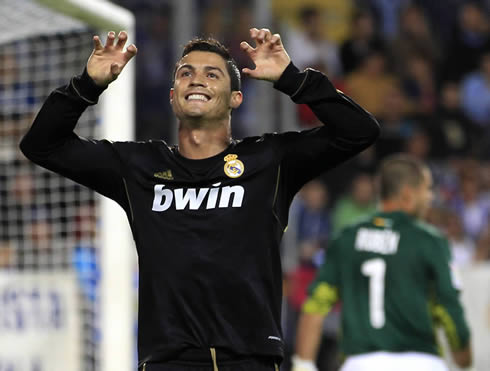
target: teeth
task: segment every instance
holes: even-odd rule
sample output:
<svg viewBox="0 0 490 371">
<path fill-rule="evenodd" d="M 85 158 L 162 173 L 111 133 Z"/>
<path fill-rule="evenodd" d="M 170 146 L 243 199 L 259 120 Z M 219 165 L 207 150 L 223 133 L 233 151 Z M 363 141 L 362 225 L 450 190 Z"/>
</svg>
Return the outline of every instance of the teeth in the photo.
<svg viewBox="0 0 490 371">
<path fill-rule="evenodd" d="M 205 102 L 209 100 L 205 95 L 197 94 L 190 94 L 187 99 L 190 100 L 198 100 L 205 101 Z"/>
</svg>

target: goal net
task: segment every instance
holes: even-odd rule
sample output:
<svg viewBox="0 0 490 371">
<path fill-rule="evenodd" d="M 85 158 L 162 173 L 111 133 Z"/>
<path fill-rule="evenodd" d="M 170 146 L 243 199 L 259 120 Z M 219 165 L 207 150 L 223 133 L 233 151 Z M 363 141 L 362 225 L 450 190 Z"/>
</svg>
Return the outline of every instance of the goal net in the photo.
<svg viewBox="0 0 490 371">
<path fill-rule="evenodd" d="M 19 141 L 30 125 L 43 102 L 54 88 L 66 84 L 73 75 L 81 73 L 92 50 L 92 37 L 94 33 L 102 34 L 100 29 L 31 0 L 0 0 L 0 345 L 0 370 L 31 371 L 58 371 L 129 370 L 134 368 L 134 348 L 118 350 L 132 355 L 129 361 L 119 354 L 126 364 L 123 368 L 110 366 L 111 333 L 106 332 L 111 327 L 126 328 L 125 337 L 131 337 L 135 323 L 118 323 L 119 316 L 114 316 L 115 323 L 107 324 L 110 317 L 101 294 L 108 291 L 121 292 L 119 287 L 106 287 L 115 273 L 120 280 L 131 281 L 132 272 L 128 271 L 128 265 L 122 265 L 123 273 L 106 269 L 110 246 L 105 245 L 109 228 L 118 228 L 119 215 L 109 224 L 103 217 L 113 206 L 90 190 L 31 163 L 23 157 L 18 148 Z M 110 93 L 105 103 L 88 108 L 81 118 L 76 130 L 79 135 L 86 137 L 100 137 L 108 134 L 107 103 L 112 98 Z M 124 288 L 126 297 L 130 298 L 130 282 Z M 132 343 L 132 339 L 126 339 L 124 346 Z M 123 303 L 129 306 L 134 310 L 134 303 Z M 85 15 L 90 14 L 90 10 L 85 9 Z M 120 329 L 116 336 L 121 337 Z"/>
</svg>

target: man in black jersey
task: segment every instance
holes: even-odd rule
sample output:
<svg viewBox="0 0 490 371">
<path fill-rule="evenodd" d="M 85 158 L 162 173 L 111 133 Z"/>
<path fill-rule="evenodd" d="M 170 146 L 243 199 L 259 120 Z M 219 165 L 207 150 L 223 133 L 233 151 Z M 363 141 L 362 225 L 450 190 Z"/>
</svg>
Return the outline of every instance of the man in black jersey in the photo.
<svg viewBox="0 0 490 371">
<path fill-rule="evenodd" d="M 124 51 L 127 33 L 109 33 L 105 46 L 95 35 L 95 48 L 82 75 L 74 77 L 68 85 L 58 88 L 49 96 L 20 145 L 24 154 L 36 163 L 93 189 L 119 203 L 127 213 L 137 247 L 140 268 L 138 345 L 140 369 L 147 371 L 193 369 L 273 370 L 283 357 L 283 341 L 280 325 L 282 277 L 280 263 L 279 244 L 288 221 L 288 208 L 296 192 L 308 181 L 354 156 L 374 142 L 379 134 L 379 126 L 373 117 L 332 85 L 323 73 L 309 69 L 301 72 L 291 63 L 278 34 L 272 35 L 268 29 L 249 31 L 256 48 L 243 41 L 241 46 L 257 67 L 241 71 L 251 77 L 271 81 L 275 88 L 291 96 L 294 102 L 307 104 L 325 125 L 307 131 L 249 137 L 239 141 L 231 139 L 231 110 L 239 106 L 243 98 L 239 88 L 240 75 L 233 60 L 223 46 L 215 40 L 195 40 L 187 44 L 176 66 L 174 87 L 170 93 L 170 101 L 179 122 L 178 146 L 169 146 L 163 141 L 135 142 L 114 142 L 81 138 L 72 131 L 87 105 L 96 104 L 99 96 L 137 52 L 132 44 Z"/>
</svg>

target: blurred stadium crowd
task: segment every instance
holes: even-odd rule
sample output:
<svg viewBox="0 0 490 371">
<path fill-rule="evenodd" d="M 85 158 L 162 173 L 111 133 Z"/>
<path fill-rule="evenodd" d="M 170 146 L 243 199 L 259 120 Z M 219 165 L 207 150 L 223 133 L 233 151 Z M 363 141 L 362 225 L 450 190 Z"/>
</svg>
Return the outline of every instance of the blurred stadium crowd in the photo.
<svg viewBox="0 0 490 371">
<path fill-rule="evenodd" d="M 376 208 L 376 186 L 374 171 L 380 160 L 388 154 L 403 151 L 421 158 L 431 167 L 435 180 L 435 201 L 427 219 L 443 230 L 450 240 L 455 265 L 470 266 L 481 261 L 490 261 L 490 1 L 447 0 L 443 1 L 405 0 L 272 0 L 273 24 L 267 25 L 273 32 L 280 31 L 293 62 L 300 68 L 312 67 L 325 72 L 337 87 L 375 115 L 382 127 L 382 135 L 378 143 L 353 160 L 305 186 L 292 205 L 290 224 L 283 246 L 284 284 L 286 303 L 284 312 L 285 336 L 290 351 L 294 340 L 296 318 L 306 294 L 306 289 L 323 259 L 323 253 L 333 233 Z M 172 112 L 166 101 L 172 82 L 171 72 L 175 61 L 172 28 L 172 0 L 119 0 L 115 2 L 131 10 L 136 15 L 137 74 L 136 139 L 161 138 L 168 139 Z M 0 268 L 12 266 L 9 237 L 35 245 L 30 251 L 51 251 L 55 232 L 42 215 L 47 210 L 28 206 L 33 203 L 33 184 L 43 184 L 44 175 L 36 176 L 32 169 L 7 177 L 10 161 L 11 153 L 1 150 L 0 155 L 3 217 L 14 208 L 19 208 L 17 237 L 3 231 L 0 242 Z M 227 44 L 240 67 L 250 67 L 250 61 L 239 49 L 240 40 L 249 40 L 248 31 L 254 24 L 253 1 L 199 0 L 198 6 L 199 35 L 213 35 Z M 94 300 L 93 287 L 98 279 L 94 249 L 84 247 L 92 245 L 96 227 L 93 196 L 87 194 L 70 215 L 62 215 L 61 220 L 73 220 L 71 231 L 77 238 L 76 251 L 70 255 L 56 255 L 57 262 L 41 258 L 47 266 L 79 265 L 81 284 L 89 301 Z M 0 119 L 0 140 L 19 140 L 33 116 L 12 112 Z M 15 92 L 31 89 L 9 78 L 12 60 L 4 53 L 0 65 L 0 99 L 16 101 Z M 335 369 L 335 350 L 338 313 L 334 312 L 325 323 L 324 369 Z M 255 116 L 254 107 L 246 102 L 233 116 L 234 137 L 238 138 L 252 134 L 249 123 Z M 297 129 L 313 127 L 320 124 L 307 106 L 297 106 Z M 253 85 L 245 78 L 243 84 L 244 95 L 253 94 Z M 62 203 L 46 190 L 44 202 Z M 8 84 L 15 87 L 13 96 L 2 95 Z M 78 186 L 69 185 L 71 193 L 83 193 Z M 27 259 L 18 258 L 17 266 L 31 264 Z M 24 101 L 28 106 L 39 105 L 34 101 Z M 6 216 L 1 222 L 6 232 Z"/>
</svg>

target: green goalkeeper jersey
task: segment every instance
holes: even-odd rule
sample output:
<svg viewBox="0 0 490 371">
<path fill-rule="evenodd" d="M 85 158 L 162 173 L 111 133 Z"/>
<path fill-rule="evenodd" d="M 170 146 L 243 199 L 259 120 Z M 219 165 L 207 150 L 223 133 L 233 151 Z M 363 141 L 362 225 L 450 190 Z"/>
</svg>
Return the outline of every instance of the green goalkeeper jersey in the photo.
<svg viewBox="0 0 490 371">
<path fill-rule="evenodd" d="M 466 346 L 469 340 L 469 331 L 459 299 L 458 284 L 450 267 L 450 254 L 447 240 L 434 228 L 402 212 L 378 213 L 360 223 L 345 229 L 331 242 L 326 253 L 326 260 L 309 290 L 309 297 L 303 308 L 303 312 L 326 314 L 337 300 L 342 301 L 342 350 L 347 355 L 379 351 L 390 351 L 395 352 L 414 351 L 438 354 L 435 332 L 436 325 L 442 325 L 452 349 L 456 350 Z"/>
</svg>

